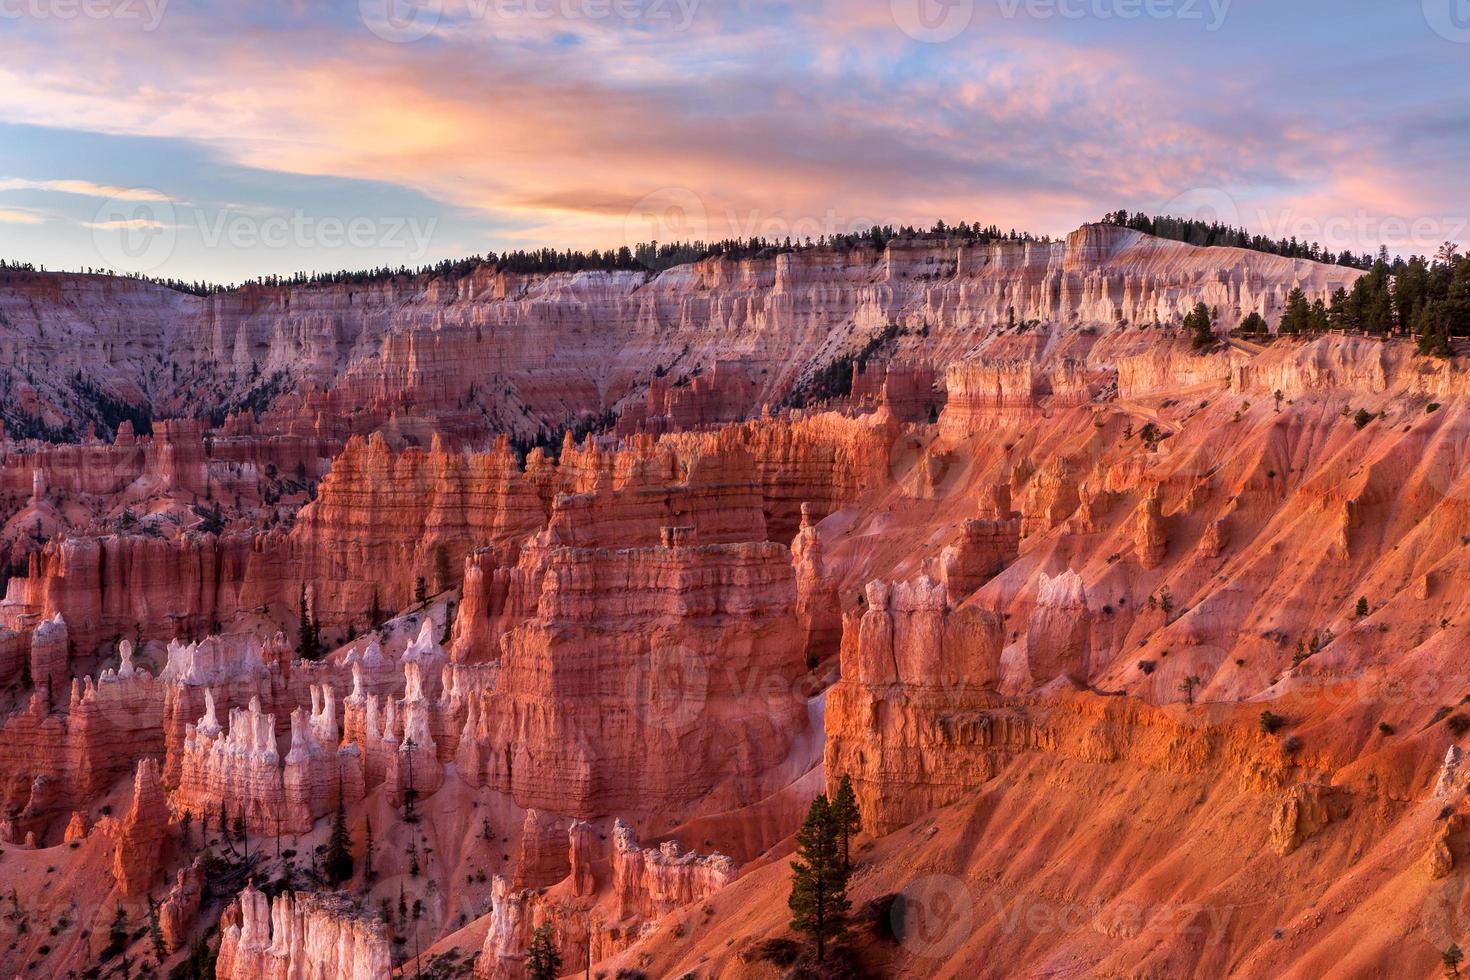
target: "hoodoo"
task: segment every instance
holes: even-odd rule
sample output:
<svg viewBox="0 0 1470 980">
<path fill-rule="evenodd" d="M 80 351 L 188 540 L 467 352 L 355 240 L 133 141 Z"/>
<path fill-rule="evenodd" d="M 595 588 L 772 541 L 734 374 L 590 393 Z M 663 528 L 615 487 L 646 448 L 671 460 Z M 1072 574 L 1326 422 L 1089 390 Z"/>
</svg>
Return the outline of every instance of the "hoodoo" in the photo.
<svg viewBox="0 0 1470 980">
<path fill-rule="evenodd" d="M 204 297 L 100 276 L 0 272 L 1 328 L 100 342 L 97 382 L 153 408 L 152 424 L 69 445 L 10 439 L 0 469 L 8 581 L 0 613 L 0 868 L 20 908 L 0 916 L 0 970 L 61 976 L 116 957 L 237 980 L 548 976 L 592 971 L 603 976 L 762 976 L 816 968 L 803 908 L 816 864 L 844 881 L 852 918 L 829 954 L 874 976 L 992 975 L 995 961 L 1022 971 L 1181 976 L 1331 974 L 1373 975 L 1384 962 L 1426 978 L 1443 956 L 1465 854 L 1460 742 L 1469 730 L 1457 670 L 1469 617 L 1469 371 L 1402 338 L 1327 332 L 1202 345 L 1183 325 L 1201 302 L 1227 324 L 1257 312 L 1274 331 L 1300 296 L 1339 306 L 1364 270 L 1238 248 L 1201 248 L 1109 222 L 1053 242 L 942 232 L 702 258 L 660 270 L 521 270 L 486 264 L 355 281 L 257 285 Z M 892 911 L 942 900 L 968 920 L 956 935 L 929 934 Z M 1087 912 L 1085 930 L 1007 931 L 1015 909 Z M 61 375 L 37 362 L 33 398 L 84 426 Z M 89 925 L 91 942 L 31 943 L 39 916 Z M 247 356 L 281 367 L 253 397 Z M 176 352 L 178 371 L 138 355 L 161 344 Z"/>
</svg>

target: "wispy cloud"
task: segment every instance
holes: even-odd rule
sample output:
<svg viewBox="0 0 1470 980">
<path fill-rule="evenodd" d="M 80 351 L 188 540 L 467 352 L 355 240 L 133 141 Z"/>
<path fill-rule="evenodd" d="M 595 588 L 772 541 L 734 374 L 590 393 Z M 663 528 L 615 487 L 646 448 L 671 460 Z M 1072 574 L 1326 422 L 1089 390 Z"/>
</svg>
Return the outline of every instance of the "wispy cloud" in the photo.
<svg viewBox="0 0 1470 980">
<path fill-rule="evenodd" d="M 7 64 L 0 68 L 0 116 L 15 123 L 192 142 L 224 166 L 391 184 L 482 216 L 497 236 L 481 248 L 544 243 L 606 247 L 646 233 L 647 201 L 676 196 L 692 229 L 712 237 L 847 228 L 865 221 L 978 220 L 1057 234 L 1118 207 L 1153 210 L 1190 197 L 1228 198 L 1240 218 L 1303 216 L 1326 228 L 1332 218 L 1364 209 L 1413 217 L 1455 210 L 1470 133 L 1457 125 L 1470 92 L 1470 77 L 1414 10 L 1360 4 L 1357 18 L 1337 18 L 1326 0 L 1232 10 L 1223 30 L 1210 34 L 1187 23 L 1000 16 L 982 3 L 969 30 L 945 45 L 920 44 L 897 28 L 888 3 L 845 0 L 703 0 L 683 31 L 607 18 L 460 16 L 455 2 L 430 38 L 414 44 L 386 44 L 342 7 L 284 2 L 245 9 L 219 4 L 174 11 L 155 36 L 77 21 L 65 33 L 32 27 L 7 40 Z M 49 190 L 130 201 L 167 202 L 163 192 L 108 185 L 106 171 L 98 181 L 0 179 L 0 189 Z M 1344 52 L 1372 49 L 1377 61 L 1341 68 Z M 1416 112 L 1398 112 L 1394 92 L 1421 92 Z M 1318 33 L 1311 47 L 1293 43 L 1303 23 Z M 262 43 L 239 45 L 235 17 Z M 1346 76 L 1374 78 L 1371 91 L 1341 83 Z M 183 195 L 177 184 L 144 177 L 141 181 Z M 272 188 L 263 186 L 256 207 L 273 207 Z"/>
<path fill-rule="evenodd" d="M 47 216 L 40 212 L 23 209 L 0 209 L 0 223 L 21 224 L 33 225 L 42 223 L 47 220 Z"/>
<path fill-rule="evenodd" d="M 156 220 L 137 218 L 133 219 L 117 219 L 102 221 L 80 222 L 85 227 L 97 230 L 160 230 L 179 226 L 162 223 Z"/>
<path fill-rule="evenodd" d="M 42 180 L 15 178 L 0 178 L 0 192 L 25 190 L 54 192 L 81 196 L 132 202 L 167 202 L 172 200 L 169 196 L 153 189 L 128 187 L 95 183 L 90 181 L 70 179 Z"/>
</svg>

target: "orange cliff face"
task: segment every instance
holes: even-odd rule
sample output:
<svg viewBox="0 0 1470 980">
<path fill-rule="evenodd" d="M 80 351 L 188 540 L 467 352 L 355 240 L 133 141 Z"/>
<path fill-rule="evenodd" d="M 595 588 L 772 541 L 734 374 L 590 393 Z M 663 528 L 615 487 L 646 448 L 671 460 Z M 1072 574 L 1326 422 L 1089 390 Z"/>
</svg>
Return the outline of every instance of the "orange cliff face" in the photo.
<svg viewBox="0 0 1470 980">
<path fill-rule="evenodd" d="M 97 361 L 165 405 L 283 378 L 250 409 L 68 448 L 15 443 L 0 470 L 11 569 L 0 637 L 0 875 L 20 883 L 22 916 L 67 914 L 104 938 L 119 904 L 135 929 L 155 899 L 162 943 L 176 957 L 207 936 L 223 977 L 374 977 L 449 953 L 476 977 L 521 977 L 537 927 L 548 926 L 566 962 L 657 976 L 749 976 L 788 927 L 791 838 L 813 797 L 850 776 L 861 813 L 853 907 L 901 894 L 917 910 L 940 898 L 959 914 L 937 931 L 852 934 L 855 954 L 873 974 L 928 977 L 1052 971 L 1167 976 L 1437 975 L 1439 953 L 1456 938 L 1467 867 L 1463 642 L 1470 625 L 1470 370 L 1392 342 L 1337 336 L 1194 353 L 1171 326 L 1195 302 L 1274 317 L 1293 286 L 1320 297 L 1357 272 L 1089 227 L 1055 245 L 898 243 L 881 254 L 808 252 L 643 274 L 501 275 L 188 297 L 85 277 L 36 277 L 0 288 L 7 314 L 54 332 L 81 329 L 62 306 L 121 303 L 96 329 L 156 329 L 176 341 L 177 379 L 100 345 Z M 84 971 L 102 949 L 40 942 L 0 915 L 0 970 Z M 793 411 L 814 373 L 883 334 L 850 391 Z M 354 867 L 326 898 L 325 860 L 340 820 Z M 76 910 L 41 885 L 50 867 L 68 880 Z M 240 367 L 234 382 L 211 375 L 211 360 Z M 553 436 L 579 418 L 585 438 Z"/>
</svg>

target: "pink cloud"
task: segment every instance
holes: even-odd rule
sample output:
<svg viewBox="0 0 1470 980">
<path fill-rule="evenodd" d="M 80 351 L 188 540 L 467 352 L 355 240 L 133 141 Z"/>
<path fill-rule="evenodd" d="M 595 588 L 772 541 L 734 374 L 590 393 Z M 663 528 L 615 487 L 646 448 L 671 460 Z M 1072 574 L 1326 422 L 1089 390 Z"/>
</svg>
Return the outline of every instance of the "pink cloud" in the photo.
<svg viewBox="0 0 1470 980">
<path fill-rule="evenodd" d="M 91 24 L 56 38 L 18 38 L 0 75 L 0 108 L 11 121 L 201 141 L 234 162 L 267 170 L 388 181 L 519 226 L 524 242 L 606 246 L 622 243 L 641 200 L 671 188 L 697 203 L 714 238 L 783 226 L 846 229 L 862 220 L 908 222 L 970 218 L 1058 233 L 1117 205 L 1150 209 L 1202 188 L 1230 195 L 1245 218 L 1256 207 L 1281 205 L 1251 189 L 1262 184 L 1284 189 L 1301 210 L 1333 214 L 1352 198 L 1366 208 L 1414 209 L 1383 189 L 1388 169 L 1363 148 L 1348 153 L 1349 137 L 1284 109 L 1256 124 L 1222 104 L 1203 106 L 1163 68 L 1102 48 L 1085 48 L 993 17 L 898 85 L 893 82 L 915 45 L 894 27 L 887 5 L 822 2 L 797 7 L 794 26 L 749 20 L 727 31 L 718 16 L 740 8 L 721 4 L 674 39 L 585 21 L 479 21 L 461 25 L 437 42 L 391 46 L 358 32 L 326 35 L 305 30 L 245 45 L 202 20 L 175 15 L 168 38 L 116 33 Z M 567 33 L 576 39 L 566 50 L 552 43 Z"/>
</svg>

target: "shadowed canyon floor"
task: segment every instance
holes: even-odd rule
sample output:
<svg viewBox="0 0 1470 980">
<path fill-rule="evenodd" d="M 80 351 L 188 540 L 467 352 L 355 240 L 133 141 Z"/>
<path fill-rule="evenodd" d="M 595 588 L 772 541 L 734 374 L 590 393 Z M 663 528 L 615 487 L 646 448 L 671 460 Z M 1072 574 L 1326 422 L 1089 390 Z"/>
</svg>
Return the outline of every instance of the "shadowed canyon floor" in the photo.
<svg viewBox="0 0 1470 980">
<path fill-rule="evenodd" d="M 1230 324 L 1253 311 L 1276 323 L 1293 288 L 1324 300 L 1359 271 L 1089 225 L 1058 244 L 896 242 L 883 252 L 817 250 L 644 273 L 488 274 L 190 296 L 108 277 L 0 272 L 1 408 L 14 435 L 68 430 L 78 443 L 8 438 L 0 477 L 6 592 L 0 615 L 0 974 L 109 976 L 125 961 L 167 969 L 212 954 L 220 978 L 523 977 L 536 929 L 548 926 L 570 975 L 786 977 L 791 841 L 812 799 L 850 776 L 863 820 L 852 887 L 851 960 L 868 976 L 1440 976 L 1442 950 L 1470 936 L 1470 774 L 1460 744 L 1470 732 L 1470 367 L 1417 355 L 1411 341 L 1340 334 L 1193 350 L 1179 322 L 1200 301 Z M 112 400 L 149 409 L 150 434 L 117 419 Z M 344 829 L 353 868 L 331 867 Z"/>
</svg>

